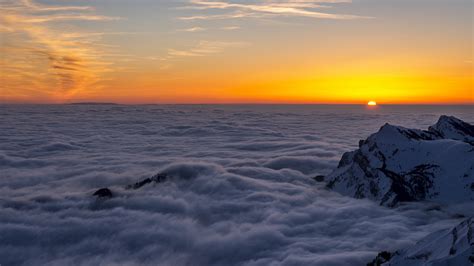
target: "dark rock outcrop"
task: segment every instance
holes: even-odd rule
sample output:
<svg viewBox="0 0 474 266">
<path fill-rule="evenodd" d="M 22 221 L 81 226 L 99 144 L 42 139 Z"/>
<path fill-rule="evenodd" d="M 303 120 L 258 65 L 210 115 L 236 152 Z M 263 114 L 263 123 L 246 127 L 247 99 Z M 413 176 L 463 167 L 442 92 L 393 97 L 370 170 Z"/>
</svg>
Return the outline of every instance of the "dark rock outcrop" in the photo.
<svg viewBox="0 0 474 266">
<path fill-rule="evenodd" d="M 390 252 L 386 251 L 381 251 L 373 261 L 367 264 L 367 266 L 381 266 L 382 264 L 387 262 L 392 258 L 394 254 Z"/>
<path fill-rule="evenodd" d="M 165 181 L 168 179 L 168 175 L 160 173 L 159 173 L 149 178 L 147 178 L 133 184 L 129 185 L 128 185 L 124 188 L 129 189 L 138 189 L 148 184 L 155 183 L 160 183 Z"/>
<path fill-rule="evenodd" d="M 313 177 L 313 181 L 314 180 L 317 182 L 324 182 L 325 178 L 325 176 L 323 175 L 315 175 L 317 176 Z"/>
<path fill-rule="evenodd" d="M 168 179 L 168 175 L 160 173 L 157 174 L 149 178 L 144 179 L 137 182 L 136 183 L 125 186 L 125 189 L 138 189 L 148 184 L 157 183 L 161 183 L 167 180 Z M 113 196 L 113 192 L 108 188 L 102 188 L 97 190 L 97 191 L 93 193 L 93 196 L 95 196 L 98 198 L 105 199 L 114 197 Z"/>
<path fill-rule="evenodd" d="M 94 191 L 93 196 L 96 196 L 98 198 L 109 198 L 113 197 L 113 194 L 111 190 L 107 188 L 100 188 L 102 189 L 98 189 L 95 193 Z"/>
</svg>

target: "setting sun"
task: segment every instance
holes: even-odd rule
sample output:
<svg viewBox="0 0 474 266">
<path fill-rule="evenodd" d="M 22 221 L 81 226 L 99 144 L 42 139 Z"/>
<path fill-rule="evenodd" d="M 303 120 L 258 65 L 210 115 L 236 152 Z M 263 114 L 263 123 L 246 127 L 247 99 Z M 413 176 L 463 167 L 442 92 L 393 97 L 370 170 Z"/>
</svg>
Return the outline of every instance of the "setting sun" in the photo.
<svg viewBox="0 0 474 266">
<path fill-rule="evenodd" d="M 401 7 L 392 9 L 388 3 L 372 0 L 365 1 L 295 0 L 202 0 L 158 1 L 121 1 L 113 6 L 110 1 L 0 0 L 0 103 L 43 103 L 108 102 L 134 104 L 147 103 L 267 103 L 360 104 L 374 98 L 384 104 L 473 104 L 472 6 L 468 0 L 444 1 L 432 1 L 429 5 L 420 0 L 418 4 L 388 0 Z M 412 12 L 408 17 L 405 10 Z"/>
<path fill-rule="evenodd" d="M 474 105 L 473 0 L 195 0 L 0 0 L 0 212 L 0 265 L 98 264 L 153 265 L 276 265 L 285 264 L 336 265 L 472 265 L 474 261 Z"/>
</svg>

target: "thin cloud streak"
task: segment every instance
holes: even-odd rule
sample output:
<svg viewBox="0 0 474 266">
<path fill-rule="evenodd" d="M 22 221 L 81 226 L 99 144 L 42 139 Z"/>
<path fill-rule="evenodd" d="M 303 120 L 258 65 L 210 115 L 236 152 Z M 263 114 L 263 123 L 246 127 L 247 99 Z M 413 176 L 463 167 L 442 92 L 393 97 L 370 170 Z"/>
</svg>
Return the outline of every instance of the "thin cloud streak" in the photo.
<svg viewBox="0 0 474 266">
<path fill-rule="evenodd" d="M 234 42 L 212 41 L 200 41 L 195 47 L 186 50 L 168 49 L 168 54 L 165 60 L 174 58 L 183 57 L 200 57 L 215 54 L 221 53 L 227 48 L 234 47 L 232 48 L 240 47 L 244 47 L 250 45 L 249 43 L 241 42 Z"/>
<path fill-rule="evenodd" d="M 93 8 L 89 6 L 44 6 L 29 0 L 25 0 L 21 1 L 25 7 L 27 7 L 31 10 L 43 12 L 54 11 L 64 11 L 85 10 L 93 10 Z"/>
<path fill-rule="evenodd" d="M 205 29 L 207 28 L 199 27 L 193 27 L 191 28 L 181 29 L 177 31 L 190 32 L 199 32 L 207 30 Z"/>
<path fill-rule="evenodd" d="M 67 15 L 59 15 L 37 16 L 19 16 L 13 19 L 19 21 L 22 23 L 40 23 L 56 21 L 80 20 L 85 21 L 99 21 L 116 20 L 120 18 L 114 17 L 101 16 L 93 15 L 82 15 L 71 14 Z"/>
<path fill-rule="evenodd" d="M 331 8 L 329 4 L 342 3 L 350 3 L 350 1 L 298 1 L 276 2 L 267 2 L 251 4 L 249 3 L 235 3 L 228 1 L 213 1 L 191 0 L 190 5 L 185 7 L 186 8 L 200 10 L 236 10 L 233 12 L 215 15 L 199 15 L 179 17 L 182 20 L 201 20 L 224 19 L 247 18 L 257 18 L 269 16 L 291 16 L 306 17 L 324 19 L 355 19 L 372 18 L 368 17 L 346 14 L 329 13 L 317 11 L 314 9 Z"/>
<path fill-rule="evenodd" d="M 242 28 L 239 26 L 225 26 L 227 27 L 222 27 L 219 29 L 224 30 L 230 30 L 228 31 L 233 30 L 237 30 Z"/>
</svg>

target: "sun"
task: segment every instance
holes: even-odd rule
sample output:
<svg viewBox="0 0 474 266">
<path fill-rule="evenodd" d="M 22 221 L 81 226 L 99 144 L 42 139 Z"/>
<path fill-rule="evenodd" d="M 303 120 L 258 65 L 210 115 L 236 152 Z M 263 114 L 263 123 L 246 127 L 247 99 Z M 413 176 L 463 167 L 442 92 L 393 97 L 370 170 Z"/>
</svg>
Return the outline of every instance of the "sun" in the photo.
<svg viewBox="0 0 474 266">
<path fill-rule="evenodd" d="M 378 104 L 374 101 L 370 101 L 366 104 L 369 106 L 375 106 Z"/>
</svg>

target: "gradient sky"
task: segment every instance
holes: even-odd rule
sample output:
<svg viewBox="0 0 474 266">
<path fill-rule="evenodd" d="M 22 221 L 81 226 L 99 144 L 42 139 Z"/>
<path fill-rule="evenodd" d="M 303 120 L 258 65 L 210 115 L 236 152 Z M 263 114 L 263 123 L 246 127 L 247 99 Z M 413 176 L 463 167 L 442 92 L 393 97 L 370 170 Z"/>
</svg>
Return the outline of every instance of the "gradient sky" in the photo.
<svg viewBox="0 0 474 266">
<path fill-rule="evenodd" d="M 382 103 L 474 103 L 473 80 L 473 5 L 471 0 L 318 0 L 288 0 L 284 1 L 268 0 L 180 0 L 134 0 L 64 1 L 0 0 L 0 102 L 56 103 L 84 101 L 108 101 L 126 103 L 363 103 L 372 100 Z"/>
</svg>

